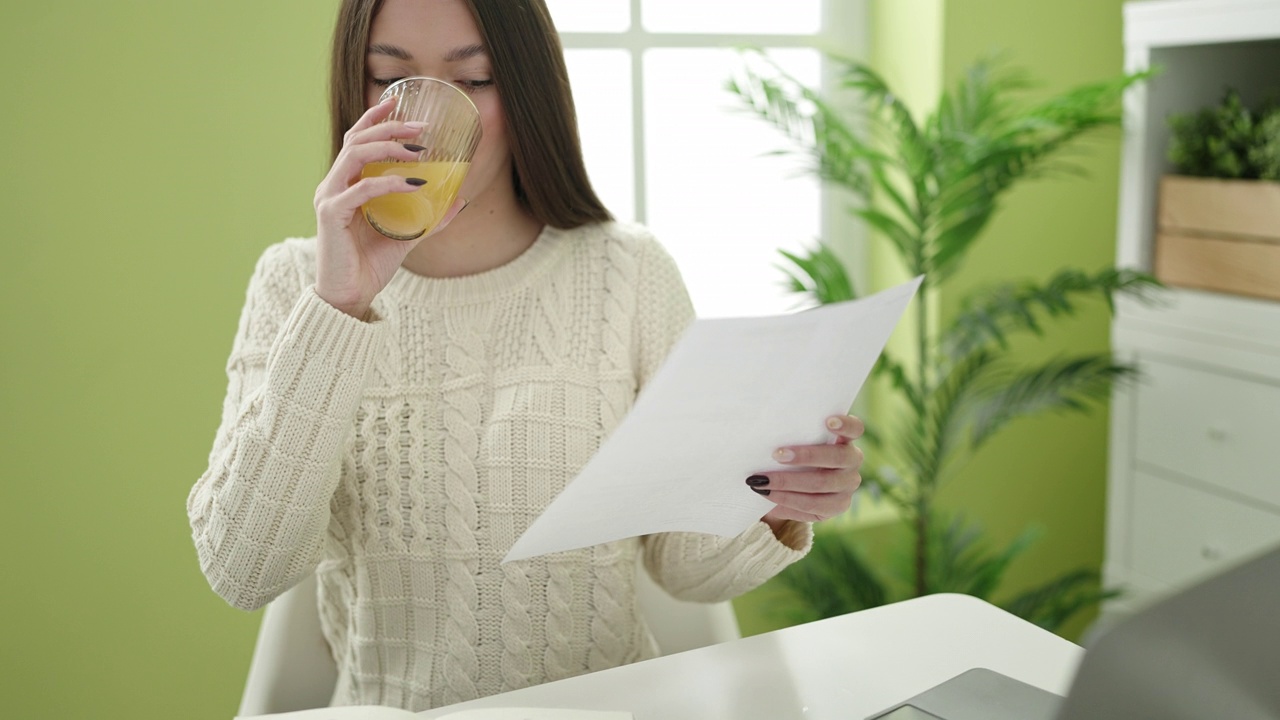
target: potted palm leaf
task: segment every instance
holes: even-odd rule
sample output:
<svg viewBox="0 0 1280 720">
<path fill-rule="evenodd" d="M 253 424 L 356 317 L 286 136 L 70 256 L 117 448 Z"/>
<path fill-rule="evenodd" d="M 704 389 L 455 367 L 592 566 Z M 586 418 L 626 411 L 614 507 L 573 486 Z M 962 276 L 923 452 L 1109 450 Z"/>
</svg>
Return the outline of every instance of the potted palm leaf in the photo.
<svg viewBox="0 0 1280 720">
<path fill-rule="evenodd" d="M 1061 151 L 1087 132 L 1119 124 L 1119 99 L 1140 74 L 1079 87 L 1034 104 L 1018 102 L 1026 78 L 993 60 L 979 62 L 939 100 L 935 110 L 919 122 L 876 71 L 861 63 L 841 60 L 840 86 L 859 95 L 860 112 L 843 112 L 817 92 L 792 79 L 756 52 L 728 88 L 748 110 L 787 134 L 821 180 L 851 191 L 857 202 L 851 210 L 896 255 L 909 276 L 925 276 L 914 304 L 909 352 L 887 350 L 874 370 L 902 409 L 902 417 L 876 420 L 893 431 L 865 438 L 864 491 L 893 505 L 902 521 L 906 546 L 894 573 L 868 561 L 849 537 L 848 523 L 823 525 L 811 556 L 778 578 L 803 606 L 803 619 L 817 619 L 929 593 L 959 592 L 992 599 L 1009 564 L 1035 539 L 1031 529 L 1006 547 L 991 549 L 975 524 L 938 506 L 937 494 L 973 454 L 1012 421 L 1035 414 L 1057 411 L 1084 412 L 1108 396 L 1112 384 L 1136 373 L 1107 354 L 1068 355 L 1026 368 L 1012 362 L 1009 341 L 1015 334 L 1040 333 L 1047 321 L 1066 319 L 1085 301 L 1111 302 L 1120 294 L 1143 296 L 1159 283 L 1144 273 L 1106 268 L 1091 272 L 1068 268 L 1043 281 L 1011 281 L 968 294 L 945 326 L 934 331 L 938 292 L 958 270 L 1008 190 L 1020 179 L 1066 170 Z M 1053 630 L 1078 611 L 1109 596 L 1095 571 L 1084 567 L 998 604 L 1035 623 Z M 844 265 L 828 245 L 821 243 L 809 251 L 785 254 L 789 288 L 817 303 L 839 302 L 859 296 Z"/>
</svg>

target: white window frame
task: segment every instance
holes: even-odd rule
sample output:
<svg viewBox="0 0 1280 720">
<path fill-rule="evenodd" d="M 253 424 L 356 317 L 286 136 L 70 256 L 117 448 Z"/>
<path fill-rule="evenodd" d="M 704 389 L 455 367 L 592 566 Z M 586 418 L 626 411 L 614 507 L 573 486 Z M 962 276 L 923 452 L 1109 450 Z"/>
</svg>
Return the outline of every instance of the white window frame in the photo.
<svg viewBox="0 0 1280 720">
<path fill-rule="evenodd" d="M 814 48 L 821 53 L 822 92 L 830 98 L 836 85 L 836 70 L 827 54 L 864 61 L 868 59 L 870 13 L 868 0 L 821 0 L 821 28 L 817 34 L 674 33 L 646 31 L 642 22 L 642 0 L 630 0 L 630 27 L 622 32 L 561 32 L 560 37 L 565 50 L 590 49 L 624 50 L 629 54 L 631 73 L 631 100 L 633 131 L 634 212 L 636 221 L 645 225 L 648 221 L 647 198 L 644 52 L 649 49 L 670 48 L 730 48 L 748 46 L 767 48 Z M 865 232 L 846 210 L 853 198 L 823 182 L 820 192 L 820 227 L 822 238 L 850 264 L 854 281 L 864 292 L 868 281 L 865 270 Z"/>
</svg>

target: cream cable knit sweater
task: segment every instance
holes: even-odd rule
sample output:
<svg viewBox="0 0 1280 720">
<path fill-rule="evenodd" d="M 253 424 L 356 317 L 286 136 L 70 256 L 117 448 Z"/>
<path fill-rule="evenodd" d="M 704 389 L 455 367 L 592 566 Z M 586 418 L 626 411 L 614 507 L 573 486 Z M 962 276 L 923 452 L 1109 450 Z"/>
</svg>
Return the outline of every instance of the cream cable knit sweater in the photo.
<svg viewBox="0 0 1280 720">
<path fill-rule="evenodd" d="M 566 231 L 547 228 L 526 253 L 502 268 L 464 278 L 430 279 L 401 269 L 373 304 L 374 320 L 362 323 L 332 308 L 314 293 L 315 241 L 292 239 L 267 249 L 254 273 L 228 365 L 229 387 L 208 468 L 189 494 L 188 512 L 202 569 L 214 590 L 237 608 L 260 608 L 311 572 L 317 573 L 322 624 L 340 671 L 334 704 L 380 704 L 420 710 L 653 657 L 657 649 L 637 613 L 633 587 L 637 552 L 656 581 L 678 598 L 717 602 L 751 589 L 803 555 L 812 539 L 807 525 L 796 524 L 785 545 L 761 522 L 735 540 L 685 533 L 662 534 L 500 565 L 501 557 L 614 428 L 693 315 L 676 267 L 664 250 L 641 228 L 607 224 Z"/>
</svg>

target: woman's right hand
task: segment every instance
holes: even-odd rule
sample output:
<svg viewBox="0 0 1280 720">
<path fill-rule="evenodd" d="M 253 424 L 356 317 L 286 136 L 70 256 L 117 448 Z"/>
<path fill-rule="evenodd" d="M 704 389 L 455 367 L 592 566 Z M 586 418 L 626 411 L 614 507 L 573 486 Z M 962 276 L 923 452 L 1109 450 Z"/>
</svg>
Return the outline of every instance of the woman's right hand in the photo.
<svg viewBox="0 0 1280 720">
<path fill-rule="evenodd" d="M 336 308 L 358 319 L 366 318 L 374 297 L 387 285 L 407 255 L 423 238 L 410 241 L 400 241 L 385 237 L 372 228 L 364 218 L 360 206 L 374 198 L 398 192 L 410 192 L 420 189 L 398 176 L 360 178 L 365 164 L 390 158 L 409 161 L 417 159 L 418 153 L 408 149 L 395 138 L 414 138 L 421 130 L 421 125 L 398 122 L 382 122 L 394 109 L 396 100 L 390 99 L 367 110 L 345 135 L 343 146 L 329 172 L 317 189 L 314 200 L 318 233 L 316 294 Z M 433 232 L 443 229 L 465 203 L 460 198 Z"/>
</svg>

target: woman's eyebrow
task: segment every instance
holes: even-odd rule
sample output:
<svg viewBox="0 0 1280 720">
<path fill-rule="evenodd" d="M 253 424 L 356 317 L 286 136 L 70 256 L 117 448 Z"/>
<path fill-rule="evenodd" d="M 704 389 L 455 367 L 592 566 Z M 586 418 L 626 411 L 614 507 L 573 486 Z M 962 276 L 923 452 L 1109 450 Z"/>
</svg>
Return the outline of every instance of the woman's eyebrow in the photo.
<svg viewBox="0 0 1280 720">
<path fill-rule="evenodd" d="M 479 43 L 454 48 L 444 55 L 443 60 L 448 63 L 463 61 L 487 53 L 485 46 Z"/>
<path fill-rule="evenodd" d="M 368 54 L 386 55 L 399 60 L 407 61 L 412 60 L 412 55 L 406 50 L 398 46 L 382 43 L 376 43 L 369 46 Z"/>
</svg>

